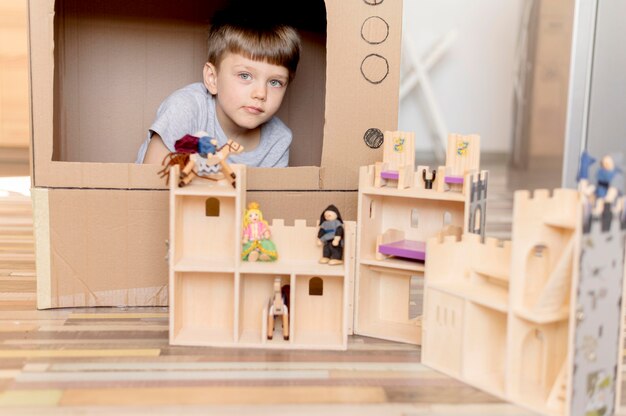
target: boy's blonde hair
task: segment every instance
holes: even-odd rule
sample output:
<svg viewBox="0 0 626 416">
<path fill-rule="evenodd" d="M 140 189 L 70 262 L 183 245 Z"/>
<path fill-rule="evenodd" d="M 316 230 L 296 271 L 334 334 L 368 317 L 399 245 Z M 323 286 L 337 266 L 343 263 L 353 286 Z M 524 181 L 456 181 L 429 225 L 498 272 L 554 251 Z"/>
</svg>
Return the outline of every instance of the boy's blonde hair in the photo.
<svg viewBox="0 0 626 416">
<path fill-rule="evenodd" d="M 228 52 L 242 55 L 249 59 L 267 62 L 271 64 L 283 66 L 289 70 L 289 81 L 292 81 L 295 75 L 300 55 L 301 44 L 299 35 L 293 27 L 282 24 L 256 25 L 247 25 L 230 22 L 224 23 L 216 22 L 211 27 L 208 38 L 208 61 L 218 68 L 221 61 Z"/>
</svg>

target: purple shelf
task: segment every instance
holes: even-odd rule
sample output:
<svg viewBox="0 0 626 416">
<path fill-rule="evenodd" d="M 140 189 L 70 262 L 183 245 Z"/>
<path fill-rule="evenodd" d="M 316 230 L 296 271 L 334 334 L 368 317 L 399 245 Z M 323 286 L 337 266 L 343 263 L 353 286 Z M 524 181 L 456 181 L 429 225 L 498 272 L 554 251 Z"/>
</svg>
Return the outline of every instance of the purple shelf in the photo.
<svg viewBox="0 0 626 416">
<path fill-rule="evenodd" d="M 397 171 L 382 171 L 381 174 L 381 178 L 383 179 L 387 179 L 398 180 L 399 178 L 399 172 Z"/>
<path fill-rule="evenodd" d="M 450 184 L 463 184 L 464 182 L 464 178 L 461 176 L 445 176 L 444 181 L 445 183 Z"/>
<path fill-rule="evenodd" d="M 423 261 L 425 261 L 426 253 L 426 243 L 424 242 L 408 240 L 402 240 L 396 242 L 380 245 L 378 250 L 381 254 Z"/>
</svg>

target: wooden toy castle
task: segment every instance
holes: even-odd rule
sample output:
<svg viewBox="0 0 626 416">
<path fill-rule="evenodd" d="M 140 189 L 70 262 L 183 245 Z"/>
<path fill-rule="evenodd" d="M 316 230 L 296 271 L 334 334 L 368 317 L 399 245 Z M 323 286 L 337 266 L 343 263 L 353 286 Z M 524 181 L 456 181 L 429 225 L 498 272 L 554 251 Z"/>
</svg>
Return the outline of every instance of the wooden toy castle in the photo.
<svg viewBox="0 0 626 416">
<path fill-rule="evenodd" d="M 423 360 L 425 364 L 498 396 L 543 414 L 556 415 L 590 415 L 613 414 L 619 395 L 623 312 L 622 307 L 626 224 L 623 198 L 612 205 L 601 200 L 595 208 L 576 190 L 557 189 L 551 196 L 547 190 L 536 190 L 532 196 L 526 190 L 515 193 L 512 242 L 502 242 L 488 238 L 483 243 L 478 236 L 465 233 L 460 241 L 454 236 L 432 239 L 427 243 L 428 256 L 424 299 Z"/>
<path fill-rule="evenodd" d="M 318 263 L 321 251 L 316 244 L 318 228 L 298 219 L 291 227 L 275 219 L 270 226 L 272 239 L 279 253 L 278 260 L 271 262 L 251 262 L 242 260 L 242 216 L 245 205 L 246 171 L 244 166 L 231 165 L 237 177 L 234 189 L 229 181 L 211 182 L 196 179 L 184 187 L 180 187 L 177 180 L 170 180 L 170 269 L 169 273 L 170 307 L 170 344 L 175 345 L 281 348 L 346 349 L 348 332 L 352 318 L 351 314 L 355 236 L 355 223 L 348 221 L 344 222 L 344 261 L 342 265 L 331 266 Z M 286 290 L 284 298 L 289 299 L 289 305 L 276 304 L 276 286 Z M 285 306 L 288 313 L 274 320 L 277 308 L 282 312 Z M 178 165 L 169 174 L 178 179 Z"/>
<path fill-rule="evenodd" d="M 196 179 L 183 187 L 170 179 L 170 344 L 177 345 L 277 348 L 346 349 L 348 336 L 353 333 L 421 345 L 423 363 L 504 399 L 548 415 L 594 415 L 611 414 L 619 397 L 626 237 L 626 211 L 623 200 L 590 202 L 583 192 L 567 189 L 515 192 L 512 241 L 502 242 L 484 235 L 488 174 L 479 170 L 479 136 L 450 135 L 446 163 L 435 170 L 414 164 L 412 133 L 385 132 L 383 162 L 360 168 L 357 222 L 344 221 L 344 264 L 333 266 L 319 263 L 320 249 L 316 244 L 318 227 L 296 220 L 293 226 L 275 219 L 269 227 L 280 258 L 271 262 L 242 261 L 242 215 L 245 206 L 246 168 L 233 164 L 236 181 L 207 182 Z M 410 290 L 424 286 L 423 298 Z M 178 165 L 169 173 L 178 178 Z"/>
<path fill-rule="evenodd" d="M 435 235 L 460 235 L 463 231 L 484 235 L 487 183 L 487 171 L 479 172 L 480 136 L 449 135 L 446 164 L 433 171 L 428 166 L 414 166 L 414 138 L 412 133 L 398 132 L 385 132 L 383 162 L 360 168 L 357 244 L 355 333 L 397 341 L 417 344 L 421 344 L 421 297 L 419 293 L 411 295 L 410 287 L 417 288 L 423 284 L 427 252 L 426 241 Z"/>
</svg>

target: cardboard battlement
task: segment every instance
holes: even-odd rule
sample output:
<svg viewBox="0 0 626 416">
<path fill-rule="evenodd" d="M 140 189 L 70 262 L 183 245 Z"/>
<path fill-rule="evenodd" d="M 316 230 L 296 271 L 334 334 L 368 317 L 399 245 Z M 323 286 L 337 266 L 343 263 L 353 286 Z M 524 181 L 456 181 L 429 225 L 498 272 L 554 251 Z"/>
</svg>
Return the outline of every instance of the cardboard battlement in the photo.
<svg viewBox="0 0 626 416">
<path fill-rule="evenodd" d="M 165 245 L 169 207 L 165 183 L 157 173 L 162 166 L 133 164 L 163 99 L 181 87 L 202 81 L 202 68 L 206 61 L 206 32 L 217 11 L 234 2 L 229 0 L 201 1 L 140 0 L 129 7 L 125 1 L 28 0 L 31 110 L 32 114 L 31 175 L 41 226 L 36 230 L 38 288 L 52 288 L 39 297 L 38 307 L 45 308 L 59 305 L 58 299 L 88 297 L 95 293 L 101 306 L 153 306 L 152 298 L 134 294 L 167 284 Z M 397 127 L 402 25 L 402 1 L 367 1 L 318 0 L 288 5 L 280 13 L 296 26 L 303 38 L 297 77 L 287 91 L 277 116 L 293 131 L 288 168 L 250 168 L 247 183 L 248 199 L 257 201 L 271 217 L 314 221 L 324 206 L 336 204 L 345 220 L 356 220 L 358 168 L 381 159 L 382 131 Z M 128 256 L 137 268 L 112 267 Z M 100 297 L 105 290 L 120 294 L 115 297 Z M 168 304 L 165 295 L 159 299 L 159 306 Z M 76 301 L 72 306 L 89 306 Z"/>
</svg>

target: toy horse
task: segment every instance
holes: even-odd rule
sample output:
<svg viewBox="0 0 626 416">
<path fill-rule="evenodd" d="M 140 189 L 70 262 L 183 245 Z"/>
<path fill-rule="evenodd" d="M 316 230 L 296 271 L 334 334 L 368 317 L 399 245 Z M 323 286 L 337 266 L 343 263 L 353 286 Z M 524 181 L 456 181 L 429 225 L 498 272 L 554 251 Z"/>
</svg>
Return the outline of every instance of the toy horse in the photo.
<svg viewBox="0 0 626 416">
<path fill-rule="evenodd" d="M 226 144 L 215 150 L 215 153 L 207 154 L 205 159 L 199 153 L 185 152 L 173 152 L 168 154 L 162 162 L 163 168 L 159 173 L 161 178 L 166 177 L 169 182 L 169 173 L 171 166 L 178 165 L 180 168 L 179 187 L 183 187 L 196 177 L 212 180 L 229 179 L 232 186 L 235 187 L 236 179 L 236 175 L 227 162 L 228 155 L 240 153 L 244 150 L 243 146 L 229 139 Z"/>
<path fill-rule="evenodd" d="M 282 316 L 283 336 L 284 340 L 289 340 L 289 319 L 288 306 L 289 300 L 288 292 L 290 286 L 286 285 L 281 289 L 281 277 L 274 278 L 273 295 L 269 301 L 269 307 L 267 332 L 267 338 L 271 340 L 273 337 L 276 316 Z M 286 293 L 282 293 L 284 289 Z"/>
</svg>

